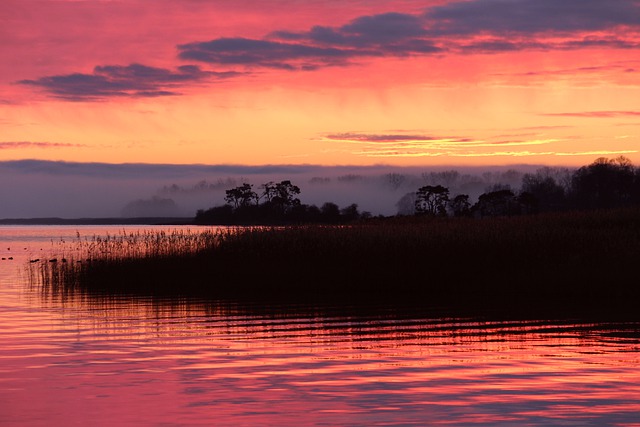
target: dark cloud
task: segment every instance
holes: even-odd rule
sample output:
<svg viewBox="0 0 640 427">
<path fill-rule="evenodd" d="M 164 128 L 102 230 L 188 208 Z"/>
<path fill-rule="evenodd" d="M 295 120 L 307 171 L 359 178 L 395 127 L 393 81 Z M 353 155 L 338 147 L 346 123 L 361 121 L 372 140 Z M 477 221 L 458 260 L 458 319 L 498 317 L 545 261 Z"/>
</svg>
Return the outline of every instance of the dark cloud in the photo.
<svg viewBox="0 0 640 427">
<path fill-rule="evenodd" d="M 73 147 L 84 147 L 87 145 L 81 144 L 64 143 L 48 142 L 43 142 L 21 141 L 11 141 L 7 142 L 0 142 L 0 150 L 9 149 L 37 148 L 50 148 Z"/>
<path fill-rule="evenodd" d="M 614 63 L 613 64 L 593 66 L 559 69 L 552 69 L 535 71 L 531 71 L 519 73 L 495 73 L 494 76 L 520 76 L 531 77 L 562 76 L 570 76 L 590 74 L 594 73 L 598 74 L 602 72 L 617 71 L 624 70 L 624 65 Z"/>
<path fill-rule="evenodd" d="M 440 52 L 441 48 L 425 37 L 427 33 L 424 27 L 425 23 L 423 18 L 415 15 L 396 13 L 390 13 L 359 17 L 340 27 L 315 26 L 310 31 L 301 33 L 275 32 L 270 35 L 277 38 L 302 41 L 308 43 L 326 46 L 332 46 L 350 54 L 351 57 L 364 56 L 380 56 L 384 55 L 403 56 L 415 53 L 431 53 Z"/>
<path fill-rule="evenodd" d="M 620 26 L 640 26 L 640 5 L 637 0 L 474 0 L 455 2 L 429 8 L 424 15 L 431 23 L 429 31 L 432 35 L 466 35 L 484 33 L 492 34 L 557 32 L 594 31 L 608 30 Z"/>
<path fill-rule="evenodd" d="M 288 69 L 313 69 L 320 65 L 333 65 L 342 63 L 349 58 L 350 52 L 330 47 L 319 47 L 311 45 L 264 40 L 259 40 L 243 38 L 222 38 L 204 42 L 195 42 L 178 46 L 180 58 L 189 60 L 228 65 L 257 66 Z"/>
<path fill-rule="evenodd" d="M 423 20 L 416 16 L 408 14 L 394 13 L 387 13 L 377 15 L 360 17 L 355 19 L 348 24 L 339 28 L 336 32 L 342 35 L 349 43 L 367 45 L 394 43 L 398 42 L 402 43 L 409 39 L 413 39 L 424 36 L 426 33 Z"/>
<path fill-rule="evenodd" d="M 421 15 L 393 12 L 359 17 L 341 26 L 315 26 L 305 32 L 276 31 L 261 39 L 225 38 L 179 45 L 180 58 L 188 60 L 227 65 L 279 68 L 293 70 L 311 70 L 328 66 L 349 65 L 360 59 L 373 57 L 425 55 L 448 51 L 464 53 L 489 53 L 528 50 L 555 50 L 593 48 L 609 48 L 622 49 L 639 48 L 638 43 L 619 34 L 600 34 L 600 32 L 640 26 L 640 4 L 636 0 L 471 0 L 455 2 L 429 8 Z M 545 38 L 545 36 L 559 34 L 575 36 L 562 41 Z M 597 36 L 583 33 L 599 32 Z"/>
<path fill-rule="evenodd" d="M 369 143 L 415 143 L 435 141 L 448 141 L 465 142 L 469 141 L 468 139 L 456 137 L 441 137 L 413 134 L 366 134 L 350 132 L 346 133 L 328 134 L 323 137 L 328 140 Z"/>
<path fill-rule="evenodd" d="M 606 118 L 629 117 L 640 117 L 640 111 L 589 111 L 587 112 L 573 112 L 553 113 L 549 113 L 543 114 L 544 116 L 561 117 L 573 117 L 596 118 Z"/>
<path fill-rule="evenodd" d="M 209 41 L 184 44 L 178 46 L 179 54 L 182 59 L 218 64 L 276 68 L 296 70 L 310 70 L 328 66 L 347 65 L 360 58 L 383 56 L 402 56 L 440 52 L 441 48 L 425 38 L 424 20 L 419 16 L 395 13 L 359 17 L 340 27 L 315 26 L 306 32 L 275 31 L 265 39 L 221 38 Z"/>
<path fill-rule="evenodd" d="M 495 53 L 516 51 L 538 49 L 547 49 L 552 47 L 546 44 L 532 41 L 512 41 L 505 39 L 496 39 L 492 40 L 487 40 L 469 43 L 464 43 L 458 46 L 459 50 L 466 53 Z"/>
<path fill-rule="evenodd" d="M 560 49 L 567 49 L 596 48 L 628 49 L 636 49 L 640 48 L 640 44 L 634 41 L 626 40 L 615 37 L 586 37 L 581 39 L 573 40 L 558 44 L 557 47 Z"/>
<path fill-rule="evenodd" d="M 574 126 L 560 125 L 541 125 L 539 126 L 532 126 L 516 128 L 516 129 L 525 130 L 541 131 L 546 130 L 568 129 L 573 127 Z"/>
<path fill-rule="evenodd" d="M 542 39 L 538 41 L 532 38 L 514 40 L 511 38 L 498 38 L 489 40 L 475 41 L 468 43 L 461 43 L 455 49 L 463 53 L 496 53 L 529 50 L 570 50 L 594 48 L 621 49 L 636 49 L 640 48 L 640 44 L 633 41 L 610 37 L 603 38 L 599 37 L 585 37 L 582 38 L 560 42 L 549 41 Z"/>
<path fill-rule="evenodd" d="M 401 47 L 409 42 L 425 44 L 423 38 L 427 33 L 424 27 L 424 19 L 415 15 L 396 13 L 391 13 L 359 17 L 340 27 L 314 26 L 310 31 L 296 33 L 284 31 L 273 32 L 270 36 L 277 39 L 302 41 L 316 45 L 329 45 L 344 51 L 357 53 L 359 49 L 366 48 L 372 51 L 362 53 L 367 56 L 374 52 L 380 53 L 386 51 L 391 47 Z M 432 46 L 432 51 L 438 51 L 436 47 Z"/>
<path fill-rule="evenodd" d="M 496 53 L 529 50 L 570 50 L 594 48 L 617 49 L 639 49 L 638 35 L 640 31 L 640 0 L 466 0 L 431 7 L 419 14 L 392 12 L 358 17 L 342 25 L 312 27 L 304 32 L 276 31 L 260 39 L 229 37 L 177 45 L 179 59 L 219 65 L 236 69 L 267 68 L 290 70 L 314 70 L 331 66 L 348 66 L 366 58 L 424 56 L 445 52 L 464 53 Z M 219 72 L 205 71 L 194 65 L 185 65 L 174 70 L 133 64 L 126 66 L 96 66 L 93 72 L 46 76 L 31 80 L 22 80 L 17 83 L 39 88 L 56 97 L 68 100 L 99 100 L 111 97 L 161 97 L 179 94 L 179 88 L 199 82 L 228 78 L 243 74 L 237 71 Z"/>
<path fill-rule="evenodd" d="M 341 27 L 342 32 L 363 35 L 369 37 L 386 39 L 391 38 L 402 38 L 419 36 L 425 34 L 420 18 L 414 15 L 390 12 L 392 13 L 388 13 L 361 17 L 355 19 L 350 23 Z"/>
<path fill-rule="evenodd" d="M 38 87 L 57 97 L 68 100 L 98 100 L 113 97 L 155 97 L 177 95 L 175 89 L 186 84 L 214 78 L 220 79 L 232 77 L 238 74 L 234 72 L 218 73 L 201 70 L 198 66 L 190 65 L 178 67 L 176 71 L 136 64 L 125 66 L 112 65 L 104 66 L 96 66 L 91 74 L 76 73 L 65 75 L 46 76 L 35 80 L 22 80 L 17 83 Z"/>
<path fill-rule="evenodd" d="M 467 53 L 493 53 L 528 50 L 572 50 L 590 48 L 637 49 L 640 45 L 633 37 L 625 39 L 629 32 L 621 29 L 637 29 L 640 25 L 640 2 L 634 0 L 480 0 L 454 2 L 429 8 L 424 15 L 428 35 L 436 40 L 445 39 L 452 40 L 445 45 L 452 50 Z M 547 36 L 560 35 L 574 38 L 560 41 Z"/>
</svg>

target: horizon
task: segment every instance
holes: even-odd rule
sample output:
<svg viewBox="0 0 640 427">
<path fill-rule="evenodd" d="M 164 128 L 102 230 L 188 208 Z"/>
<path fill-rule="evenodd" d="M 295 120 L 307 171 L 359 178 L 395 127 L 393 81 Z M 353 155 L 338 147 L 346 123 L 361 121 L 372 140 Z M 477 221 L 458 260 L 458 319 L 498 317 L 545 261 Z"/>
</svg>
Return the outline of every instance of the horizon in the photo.
<svg viewBox="0 0 640 427">
<path fill-rule="evenodd" d="M 517 187 L 523 173 L 532 173 L 544 165 L 517 165 L 471 166 L 440 165 L 431 167 L 413 166 L 400 167 L 385 165 L 348 166 L 298 165 L 168 165 L 145 163 L 118 164 L 93 162 L 88 163 L 38 160 L 20 160 L 16 161 L 0 161 L 0 182 L 11 183 L 0 187 L 0 219 L 47 218 L 103 218 L 126 217 L 126 207 L 136 202 L 158 199 L 170 199 L 176 203 L 176 209 L 168 211 L 158 210 L 158 214 L 134 216 L 194 217 L 198 210 L 224 204 L 225 191 L 247 181 L 257 189 L 261 184 L 271 181 L 290 180 L 302 190 L 300 197 L 303 203 L 320 205 L 326 202 L 337 203 L 341 208 L 356 202 L 363 211 L 369 211 L 375 215 L 392 215 L 397 213 L 397 203 L 406 193 L 414 191 L 429 180 L 424 175 L 455 170 L 468 180 L 471 197 L 476 198 L 485 188 L 500 182 Z M 400 182 L 389 182 L 389 174 L 401 175 Z M 500 177 L 510 171 L 515 171 L 513 175 Z"/>
<path fill-rule="evenodd" d="M 90 1 L 8 0 L 3 3 L 1 55 L 7 59 L 0 66 L 0 161 L 38 160 L 83 163 L 183 165 L 335 165 L 407 167 L 463 167 L 526 164 L 579 167 L 598 157 L 626 156 L 635 164 L 640 164 L 640 61 L 635 54 L 640 47 L 640 5 L 634 0 L 620 0 L 615 2 L 527 0 L 417 0 L 356 2 L 322 1 L 295 2 L 201 1 Z"/>
</svg>

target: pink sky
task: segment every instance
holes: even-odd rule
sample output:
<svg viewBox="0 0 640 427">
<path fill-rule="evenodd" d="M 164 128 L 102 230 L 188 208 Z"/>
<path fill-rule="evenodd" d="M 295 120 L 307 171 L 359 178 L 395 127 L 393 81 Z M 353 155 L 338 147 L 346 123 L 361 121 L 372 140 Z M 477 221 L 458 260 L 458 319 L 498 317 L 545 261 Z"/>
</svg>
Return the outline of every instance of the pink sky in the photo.
<svg viewBox="0 0 640 427">
<path fill-rule="evenodd" d="M 494 165 L 514 164 L 585 165 L 597 158 L 623 155 L 640 165 L 640 2 L 633 0 L 591 0 L 349 1 L 325 0 L 237 1 L 168 0 L 88 1 L 2 0 L 0 18 L 0 160 L 31 159 L 121 163 L 287 164 Z"/>
</svg>

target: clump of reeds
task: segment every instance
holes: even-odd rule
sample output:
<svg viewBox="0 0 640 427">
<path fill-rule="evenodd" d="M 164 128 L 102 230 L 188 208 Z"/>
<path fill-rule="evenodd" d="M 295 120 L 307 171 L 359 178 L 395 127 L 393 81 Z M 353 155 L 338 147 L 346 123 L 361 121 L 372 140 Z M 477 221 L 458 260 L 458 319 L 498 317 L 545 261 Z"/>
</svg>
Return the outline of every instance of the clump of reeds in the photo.
<svg viewBox="0 0 640 427">
<path fill-rule="evenodd" d="M 300 296 L 330 298 L 405 297 L 432 300 L 440 298 L 475 301 L 495 299 L 531 301 L 558 298 L 570 301 L 605 297 L 624 298 L 640 294 L 635 281 L 637 257 L 640 252 L 640 209 L 553 214 L 534 216 L 477 220 L 452 218 L 405 218 L 374 221 L 346 226 L 310 226 L 233 229 L 219 231 L 136 234 L 94 239 L 80 244 L 76 251 L 83 256 L 64 265 L 40 263 L 42 283 L 52 287 L 96 292 L 231 296 Z"/>
<path fill-rule="evenodd" d="M 201 252 L 215 247 L 233 229 L 216 229 L 204 231 L 194 232 L 189 230 L 149 231 L 130 233 L 122 233 L 113 235 L 85 237 L 84 239 L 78 234 L 77 239 L 71 242 L 54 242 L 54 249 L 50 257 L 31 261 L 28 269 L 31 282 L 39 282 L 45 290 L 58 291 L 68 291 L 79 288 L 85 288 L 96 271 L 112 271 L 116 274 L 119 269 L 128 264 L 148 262 L 161 263 L 192 257 Z M 135 286 L 130 289 L 135 292 Z"/>
</svg>

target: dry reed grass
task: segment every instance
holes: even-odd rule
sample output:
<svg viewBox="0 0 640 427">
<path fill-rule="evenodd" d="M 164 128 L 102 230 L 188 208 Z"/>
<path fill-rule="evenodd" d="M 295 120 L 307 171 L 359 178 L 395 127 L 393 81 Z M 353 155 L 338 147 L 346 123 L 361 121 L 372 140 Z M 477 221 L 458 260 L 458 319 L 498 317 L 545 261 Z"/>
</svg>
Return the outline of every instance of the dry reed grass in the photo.
<svg viewBox="0 0 640 427">
<path fill-rule="evenodd" d="M 640 250 L 640 208 L 607 211 L 564 213 L 480 220 L 451 218 L 401 218 L 371 221 L 349 226 L 317 226 L 242 228 L 218 231 L 134 234 L 93 239 L 87 242 L 77 242 L 69 251 L 67 262 L 44 262 L 31 266 L 32 277 L 47 291 L 187 295 L 337 298 L 401 297 L 476 301 L 494 299 L 537 303 L 552 299 L 567 301 L 634 298 L 640 295 L 637 282 L 636 264 Z"/>
</svg>

